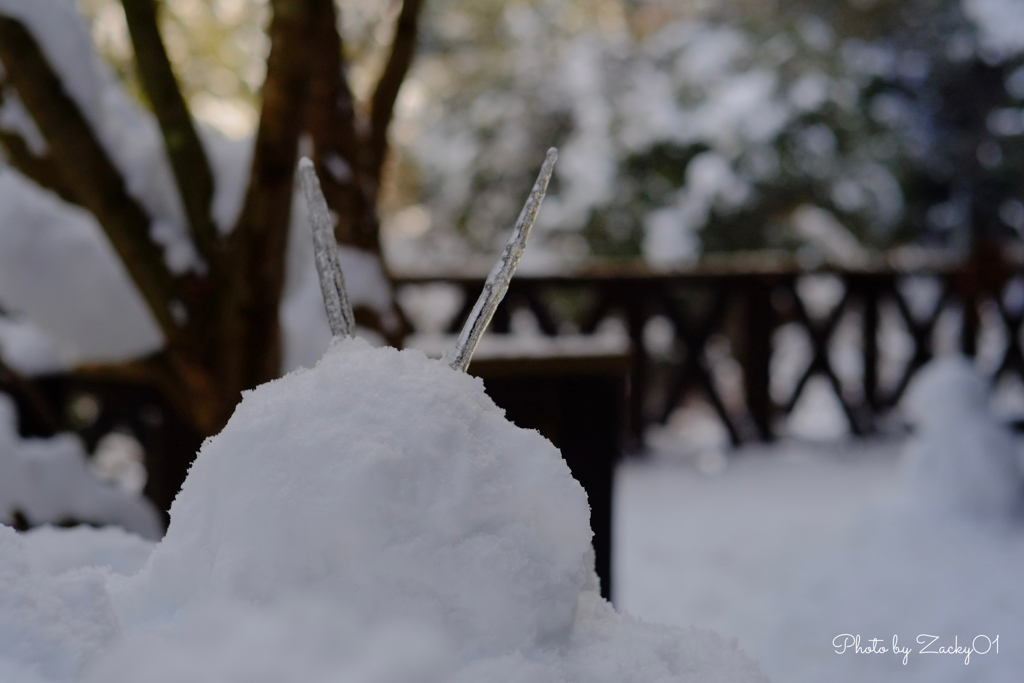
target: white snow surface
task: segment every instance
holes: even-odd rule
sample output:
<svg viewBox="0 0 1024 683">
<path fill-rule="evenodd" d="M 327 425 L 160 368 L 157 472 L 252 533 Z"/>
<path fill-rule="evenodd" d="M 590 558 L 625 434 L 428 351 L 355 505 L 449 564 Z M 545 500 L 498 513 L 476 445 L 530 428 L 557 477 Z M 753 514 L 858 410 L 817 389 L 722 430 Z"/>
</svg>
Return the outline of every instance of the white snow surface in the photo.
<svg viewBox="0 0 1024 683">
<path fill-rule="evenodd" d="M 0 540 L 15 550 L 0 553 L 0 570 L 9 577 L 1 587 L 18 605 L 0 613 L 36 639 L 0 651 L 0 674 L 30 671 L 43 681 L 81 680 L 108 683 L 148 681 L 646 681 L 739 682 L 767 680 L 735 645 L 710 632 L 654 627 L 617 612 L 597 594 L 586 496 L 555 448 L 537 433 L 514 427 L 484 393 L 481 380 L 453 370 L 415 350 L 374 349 L 360 339 L 337 340 L 315 368 L 299 370 L 247 393 L 223 432 L 205 442 L 173 507 L 169 531 L 140 571 L 127 579 L 109 570 L 79 569 L 55 576 L 32 570 L 20 539 L 3 529 Z M 87 595 L 80 613 L 67 595 L 73 589 Z"/>
<path fill-rule="evenodd" d="M 957 683 L 1018 680 L 1024 665 L 1024 652 L 1017 646 L 1024 634 L 1024 590 L 1018 576 L 1024 556 L 1024 522 L 1018 512 L 1021 475 L 1017 462 L 1024 444 L 988 413 L 989 386 L 964 359 L 943 358 L 924 368 L 911 386 L 906 407 L 917 431 L 902 445 L 897 441 L 819 444 L 789 440 L 771 448 L 749 447 L 709 477 L 663 455 L 621 466 L 616 482 L 616 604 L 625 610 L 667 623 L 688 623 L 738 638 L 773 680 L 791 683 L 902 681 L 918 683 Z M 976 636 L 1000 637 L 999 653 L 980 654 L 988 644 L 983 637 L 967 665 L 964 656 L 920 653 L 929 641 L 916 642 L 921 633 L 940 636 L 931 648 L 971 645 Z M 843 634 L 860 635 L 862 648 L 874 637 L 889 651 L 878 654 L 837 653 L 832 640 Z M 891 650 L 893 635 L 912 650 L 905 665 Z"/>
<path fill-rule="evenodd" d="M 25 376 L 44 374 L 68 369 L 52 339 L 47 336 L 28 319 L 0 316 L 0 356 L 11 369 Z"/>
<path fill-rule="evenodd" d="M 662 458 L 624 464 L 616 478 L 616 606 L 645 618 L 671 624 L 690 624 L 738 639 L 773 681 L 789 683 L 959 683 L 1017 680 L 1024 665 L 1024 651 L 1016 646 L 1024 635 L 1024 592 L 1018 575 L 1024 556 L 1024 530 L 1018 525 L 917 511 L 904 495 L 899 443 L 812 444 L 789 441 L 771 448 L 752 447 L 732 459 L 721 474 L 710 478 L 677 461 Z M 1001 635 L 1000 653 L 973 657 L 966 667 L 961 656 L 920 654 L 915 638 L 924 633 L 942 636 L 936 646 L 968 645 L 977 634 Z M 846 633 L 880 640 L 890 648 L 893 635 L 914 648 L 906 666 L 894 654 L 836 654 L 831 640 Z"/>
<path fill-rule="evenodd" d="M 29 317 L 54 343 L 64 362 L 105 361 L 141 356 L 156 350 L 163 343 L 160 331 L 112 247 L 90 213 L 61 201 L 54 195 L 39 188 L 12 169 L 0 169 L 0 299 L 5 307 Z"/>
<path fill-rule="evenodd" d="M 70 528 L 61 528 L 45 525 L 30 530 L 22 535 L 28 560 L 33 569 L 43 574 L 57 576 L 73 570 L 88 567 L 108 568 L 113 573 L 127 576 L 138 572 L 147 562 L 156 543 L 114 525 L 98 528 L 82 525 Z"/>
<path fill-rule="evenodd" d="M 47 439 L 21 439 L 17 432 L 16 410 L 10 398 L 0 393 L 0 521 L 9 521 L 12 513 L 17 510 L 33 525 L 60 522 L 69 518 L 86 523 L 116 524 L 150 538 L 159 538 L 162 532 L 162 524 L 154 507 L 146 499 L 99 480 L 88 468 L 85 451 L 79 439 L 75 435 L 63 434 Z"/>
<path fill-rule="evenodd" d="M 85 664 L 120 635 L 120 627 L 105 584 L 112 577 L 137 571 L 149 557 L 153 543 L 115 527 L 60 529 L 41 527 L 21 535 L 0 524 L 0 681 L 7 683 L 39 683 L 56 680 L 74 680 Z"/>
<path fill-rule="evenodd" d="M 104 574 L 94 570 L 74 571 L 54 576 L 33 566 L 30 561 L 26 539 L 11 529 L 0 525 L 0 680 L 13 683 L 74 680 L 90 657 L 112 642 L 119 633 L 117 618 L 105 586 Z"/>
</svg>

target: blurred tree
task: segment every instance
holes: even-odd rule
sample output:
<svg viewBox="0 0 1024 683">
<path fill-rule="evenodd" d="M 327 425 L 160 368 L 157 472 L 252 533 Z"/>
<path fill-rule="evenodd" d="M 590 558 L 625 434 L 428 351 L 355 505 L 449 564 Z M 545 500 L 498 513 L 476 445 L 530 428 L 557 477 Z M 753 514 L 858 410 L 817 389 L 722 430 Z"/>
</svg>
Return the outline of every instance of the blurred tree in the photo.
<svg viewBox="0 0 1024 683">
<path fill-rule="evenodd" d="M 422 201 L 431 206 L 439 232 L 455 226 L 477 250 L 495 249 L 495 226 L 507 225 L 516 210 L 508 188 L 524 184 L 532 160 L 550 143 L 562 148 L 561 160 L 539 228 L 555 254 L 645 258 L 656 264 L 679 265 L 708 252 L 770 248 L 809 250 L 847 265 L 862 262 L 871 250 L 914 241 L 955 248 L 970 244 L 972 231 L 1015 238 L 1024 228 L 1024 159 L 1020 147 L 1024 128 L 1023 5 L 1012 0 L 869 0 L 710 4 L 604 0 L 489 2 L 446 1 L 432 4 L 425 19 L 422 56 L 410 80 L 424 93 L 409 150 L 423 169 Z"/>
<path fill-rule="evenodd" d="M 140 179 L 155 162 L 150 158 L 132 161 L 131 132 L 118 129 L 141 118 L 113 92 L 91 93 L 96 84 L 91 47 L 78 44 L 78 27 L 67 28 L 68 3 L 63 0 L 10 0 L 0 3 L 0 55 L 5 117 L 0 138 L 9 163 L 28 179 L 92 214 L 110 241 L 163 337 L 163 349 L 146 357 L 89 368 L 91 374 L 156 385 L 200 434 L 214 434 L 227 421 L 242 391 L 281 375 L 282 347 L 280 313 L 297 152 L 303 143 L 316 163 L 331 209 L 338 215 L 338 242 L 366 253 L 380 274 L 377 203 L 393 107 L 414 53 L 421 0 L 396 2 L 391 34 L 381 50 L 380 70 L 362 103 L 353 97 L 334 0 L 270 0 L 269 8 L 247 0 L 167 3 L 150 0 L 123 0 L 123 10 L 100 0 L 85 0 L 85 8 L 108 23 L 124 16 L 131 48 L 94 20 L 93 34 L 132 90 L 147 103 L 159 128 L 172 182 L 155 190 Z M 195 125 L 185 95 L 205 92 L 258 102 L 259 114 L 246 190 L 236 217 L 225 226 L 216 205 L 217 183 L 226 176 L 213 163 L 217 137 Z M 385 307 L 358 307 L 358 322 L 393 339 L 402 332 L 397 317 Z M 218 16 L 220 29 L 192 35 L 192 20 L 210 11 Z M 190 64 L 189 42 L 204 39 L 217 53 Z M 269 13 L 266 41 L 255 34 L 254 21 Z M 264 41 L 269 49 L 263 66 L 252 61 Z M 247 48 L 224 38 L 226 32 L 249 43 Z M 197 21 L 196 26 L 213 27 L 219 23 Z"/>
</svg>

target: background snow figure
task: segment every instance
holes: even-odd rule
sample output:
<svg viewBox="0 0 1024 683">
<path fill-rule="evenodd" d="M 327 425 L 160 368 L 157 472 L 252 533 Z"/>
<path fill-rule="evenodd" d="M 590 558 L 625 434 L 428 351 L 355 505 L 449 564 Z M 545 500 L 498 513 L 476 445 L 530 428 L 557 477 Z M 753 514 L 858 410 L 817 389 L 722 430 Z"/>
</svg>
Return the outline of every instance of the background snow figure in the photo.
<svg viewBox="0 0 1024 683">
<path fill-rule="evenodd" d="M 620 469 L 618 483 L 618 606 L 645 617 L 677 624 L 692 623 L 738 638 L 771 679 L 793 683 L 892 681 L 931 683 L 1012 680 L 1024 665 L 1024 651 L 1006 646 L 964 664 L 963 657 L 922 655 L 916 637 L 923 633 L 941 636 L 935 647 L 969 644 L 979 633 L 1006 642 L 1024 633 L 1024 592 L 1017 571 L 1024 558 L 1024 522 L 1019 515 L 1021 473 L 1018 464 L 1024 444 L 990 409 L 990 383 L 968 359 L 955 355 L 937 359 L 923 368 L 904 403 L 916 428 L 902 444 L 894 438 L 830 444 L 786 441 L 770 448 L 752 446 L 744 457 L 730 459 L 729 468 L 710 479 L 662 456 L 648 463 L 629 463 Z M 883 655 L 837 654 L 830 641 L 843 633 L 861 634 L 863 648 L 875 637 L 891 648 L 892 637 L 913 648 L 906 665 L 890 652 Z"/>
<path fill-rule="evenodd" d="M 915 378 L 906 398 L 907 411 L 917 430 L 906 448 L 907 482 L 909 493 L 924 513 L 934 510 L 1008 521 L 1024 509 L 1024 478 L 1021 473 L 1021 448 L 1011 432 L 990 410 L 990 380 L 978 373 L 971 361 L 959 355 L 934 361 Z"/>
</svg>

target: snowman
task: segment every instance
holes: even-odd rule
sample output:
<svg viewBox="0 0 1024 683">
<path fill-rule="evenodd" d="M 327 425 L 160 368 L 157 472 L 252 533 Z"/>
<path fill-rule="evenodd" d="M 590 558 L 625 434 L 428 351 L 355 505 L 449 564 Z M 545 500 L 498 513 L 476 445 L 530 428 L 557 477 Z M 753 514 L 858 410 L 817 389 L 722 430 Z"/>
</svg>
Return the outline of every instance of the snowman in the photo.
<svg viewBox="0 0 1024 683">
<path fill-rule="evenodd" d="M 961 356 L 948 356 L 933 361 L 922 370 L 911 385 L 905 404 L 908 415 L 915 428 L 915 434 L 906 447 L 906 485 L 910 498 L 925 511 L 942 511 L 978 518 L 1007 518 L 1017 513 L 1022 501 L 1022 478 L 1019 463 L 1019 447 L 1009 428 L 989 411 L 990 382 L 978 373 L 969 360 Z"/>
<path fill-rule="evenodd" d="M 552 149 L 513 233 L 452 352 L 438 362 L 413 349 L 374 348 L 353 336 L 354 324 L 334 246 L 330 218 L 311 164 L 305 159 L 299 168 L 314 230 L 317 264 L 334 341 L 319 363 L 248 391 L 222 432 L 204 443 L 171 509 L 169 530 L 138 574 L 108 579 L 109 604 L 121 633 L 89 660 L 82 680 L 98 683 L 351 681 L 369 683 L 556 681 L 761 683 L 767 679 L 734 643 L 713 633 L 648 625 L 618 612 L 601 597 L 594 568 L 587 496 L 554 446 L 536 432 L 513 426 L 485 393 L 482 382 L 465 372 L 477 343 L 508 285 L 545 191 L 556 155 Z"/>
</svg>

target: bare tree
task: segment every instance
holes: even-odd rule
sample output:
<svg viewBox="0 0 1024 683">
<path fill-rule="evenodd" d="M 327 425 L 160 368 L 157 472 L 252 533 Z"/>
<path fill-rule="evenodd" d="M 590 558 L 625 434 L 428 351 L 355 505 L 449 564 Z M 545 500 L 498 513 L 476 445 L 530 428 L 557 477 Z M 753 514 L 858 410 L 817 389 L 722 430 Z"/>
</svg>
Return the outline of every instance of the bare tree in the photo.
<svg viewBox="0 0 1024 683">
<path fill-rule="evenodd" d="M 387 132 L 396 99 L 413 57 L 422 0 L 403 0 L 388 58 L 367 106 L 357 106 L 347 80 L 334 0 L 271 0 L 270 48 L 248 187 L 240 214 L 231 232 L 220 235 L 210 212 L 215 186 L 210 164 L 167 54 L 158 26 L 159 3 L 154 0 L 122 0 L 142 89 L 158 122 L 194 247 L 206 266 L 203 273 L 176 274 L 167 267 L 160 246 L 150 238 L 151 215 L 126 189 L 126 182 L 33 35 L 16 17 L 0 14 L 0 60 L 3 64 L 3 90 L 17 95 L 46 141 L 45 153 L 35 154 L 27 141 L 13 131 L 0 131 L 0 141 L 11 164 L 32 181 L 94 214 L 162 332 L 165 348 L 149 357 L 80 370 L 87 373 L 155 386 L 201 436 L 215 433 L 224 425 L 243 391 L 280 375 L 281 369 L 281 333 L 278 315 L 285 274 L 285 251 L 299 140 L 308 134 L 327 202 L 339 219 L 335 231 L 338 243 L 380 254 L 376 205 L 387 148 Z M 356 308 L 356 321 L 394 338 L 398 333 L 370 309 Z"/>
</svg>

